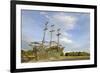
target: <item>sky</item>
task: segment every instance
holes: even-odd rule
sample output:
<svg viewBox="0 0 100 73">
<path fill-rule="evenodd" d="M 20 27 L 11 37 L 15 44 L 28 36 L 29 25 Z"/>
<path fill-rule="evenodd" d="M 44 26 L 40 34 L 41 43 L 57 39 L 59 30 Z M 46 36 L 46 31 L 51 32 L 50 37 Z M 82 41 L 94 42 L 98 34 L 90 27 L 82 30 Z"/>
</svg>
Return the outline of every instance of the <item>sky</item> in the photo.
<svg viewBox="0 0 100 73">
<path fill-rule="evenodd" d="M 63 47 L 64 45 L 64 52 L 73 51 L 82 51 L 89 52 L 90 50 L 90 15 L 89 13 L 85 13 L 81 12 L 82 13 L 76 12 L 68 12 L 52 11 L 42 11 L 36 10 L 38 11 L 34 10 L 21 10 L 21 25 L 22 31 L 21 29 L 22 36 L 22 40 L 21 38 L 22 44 L 22 49 L 27 49 L 25 50 L 32 49 L 32 48 L 33 47 L 29 46 L 30 42 L 42 41 L 43 37 L 43 30 L 45 26 L 45 23 L 49 22 L 48 23 L 47 27 L 48 29 L 46 33 L 45 39 L 46 41 L 50 41 L 50 32 L 49 32 L 52 28 L 51 29 L 51 25 L 54 25 L 53 30 L 54 28 L 55 32 L 53 32 L 53 39 L 51 40 L 56 41 L 57 41 L 57 35 L 56 37 L 57 32 L 57 28 L 58 30 L 60 27 L 60 32 L 61 34 L 59 39 L 60 41 L 60 43 Z"/>
</svg>

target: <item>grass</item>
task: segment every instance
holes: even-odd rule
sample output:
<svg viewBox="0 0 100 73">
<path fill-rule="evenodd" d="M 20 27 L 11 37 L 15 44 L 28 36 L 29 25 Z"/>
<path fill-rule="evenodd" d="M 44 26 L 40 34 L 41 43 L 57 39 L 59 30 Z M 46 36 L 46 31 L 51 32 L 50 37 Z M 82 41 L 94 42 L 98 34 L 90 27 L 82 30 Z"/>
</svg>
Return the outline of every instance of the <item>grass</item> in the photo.
<svg viewBox="0 0 100 73">
<path fill-rule="evenodd" d="M 45 59 L 39 60 L 39 59 L 36 61 L 34 58 L 26 62 L 27 63 L 29 63 L 32 62 L 30 63 L 34 62 L 44 62 L 57 61 L 68 61 L 81 60 L 89 60 L 90 58 L 90 56 L 61 56 L 58 58 L 51 57 L 47 59 Z"/>
</svg>

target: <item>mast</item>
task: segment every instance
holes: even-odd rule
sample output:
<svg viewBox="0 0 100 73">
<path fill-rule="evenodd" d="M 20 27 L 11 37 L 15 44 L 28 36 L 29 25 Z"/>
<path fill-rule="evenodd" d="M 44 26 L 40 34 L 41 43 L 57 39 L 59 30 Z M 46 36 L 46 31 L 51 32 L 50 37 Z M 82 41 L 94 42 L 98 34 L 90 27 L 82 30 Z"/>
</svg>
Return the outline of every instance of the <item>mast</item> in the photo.
<svg viewBox="0 0 100 73">
<path fill-rule="evenodd" d="M 47 30 L 48 30 L 47 26 L 48 22 L 46 22 L 45 25 L 43 36 L 42 45 L 43 46 L 45 42 L 45 35 Z"/>
<path fill-rule="evenodd" d="M 55 30 L 53 29 L 54 25 L 51 25 L 50 36 L 50 48 L 52 44 L 52 35 Z"/>
<path fill-rule="evenodd" d="M 60 27 L 58 30 L 57 28 L 57 48 L 58 46 L 57 52 L 59 48 L 59 36 L 62 34 L 58 31 L 60 31 Z"/>
</svg>

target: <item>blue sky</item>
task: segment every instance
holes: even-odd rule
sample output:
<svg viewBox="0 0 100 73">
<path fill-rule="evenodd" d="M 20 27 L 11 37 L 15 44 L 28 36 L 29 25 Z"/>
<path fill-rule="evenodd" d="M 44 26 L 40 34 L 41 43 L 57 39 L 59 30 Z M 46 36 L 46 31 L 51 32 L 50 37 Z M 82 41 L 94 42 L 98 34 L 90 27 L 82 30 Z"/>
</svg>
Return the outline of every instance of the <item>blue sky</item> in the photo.
<svg viewBox="0 0 100 73">
<path fill-rule="evenodd" d="M 61 12 L 57 11 L 59 12 L 53 11 L 43 11 L 27 10 L 21 10 L 21 15 L 22 21 L 21 19 L 22 31 L 22 49 L 32 49 L 29 45 L 30 42 L 39 41 L 41 41 L 43 37 L 43 30 L 46 22 L 50 22 L 48 24 L 48 31 L 46 32 L 46 36 L 45 40 L 49 41 L 50 39 L 50 32 L 49 32 L 51 28 L 50 27 L 52 24 L 55 25 L 54 28 L 55 32 L 53 34 L 53 40 L 55 41 L 57 40 L 57 36 L 54 34 L 58 33 L 55 31 L 59 28 L 61 29 L 60 44 L 64 46 L 65 47 L 64 50 L 65 52 L 70 51 L 84 51 L 89 52 L 90 48 L 90 15 L 89 13 L 69 12 Z"/>
</svg>

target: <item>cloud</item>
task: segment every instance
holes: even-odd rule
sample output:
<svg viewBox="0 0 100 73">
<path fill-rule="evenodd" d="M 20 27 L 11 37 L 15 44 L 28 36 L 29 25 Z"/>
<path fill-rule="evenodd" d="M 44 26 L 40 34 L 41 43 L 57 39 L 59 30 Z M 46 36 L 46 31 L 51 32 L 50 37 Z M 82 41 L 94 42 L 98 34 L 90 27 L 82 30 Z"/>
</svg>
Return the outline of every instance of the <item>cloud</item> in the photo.
<svg viewBox="0 0 100 73">
<path fill-rule="evenodd" d="M 63 31 L 64 32 L 61 32 L 63 37 L 72 37 L 72 35 L 67 32 Z"/>
<path fill-rule="evenodd" d="M 40 12 L 40 14 L 43 14 L 44 15 L 48 13 L 44 12 Z"/>
<path fill-rule="evenodd" d="M 49 19 L 49 17 L 47 13 L 48 12 L 40 12 L 40 14 L 45 16 L 45 17 Z"/>
<path fill-rule="evenodd" d="M 61 40 L 60 41 L 66 44 L 68 43 L 72 43 L 72 40 L 67 38 L 68 37 L 63 37 L 59 39 Z"/>
<path fill-rule="evenodd" d="M 70 16 L 62 14 L 58 14 L 56 15 L 55 16 L 54 14 L 53 19 L 57 20 L 57 21 L 62 23 L 68 26 L 71 26 L 75 24 L 76 18 L 74 16 Z"/>
<path fill-rule="evenodd" d="M 52 15 L 52 19 L 56 21 L 58 23 L 62 24 L 66 27 L 68 28 L 66 29 L 73 29 L 75 25 L 77 19 L 76 18 L 76 17 L 63 14 L 57 14 L 53 16 Z"/>
<path fill-rule="evenodd" d="M 50 15 L 46 14 L 48 13 L 43 12 L 42 13 L 45 17 L 49 19 L 50 23 L 51 23 L 57 26 L 57 27 L 61 27 L 63 29 L 70 30 L 74 29 L 75 25 L 77 21 L 77 17 L 69 15 L 67 15 L 64 13 L 58 13 Z"/>
</svg>

